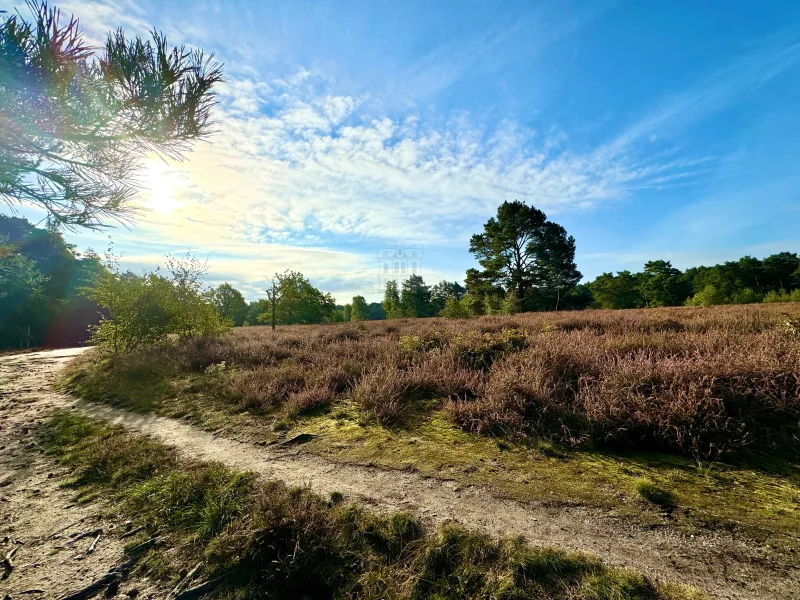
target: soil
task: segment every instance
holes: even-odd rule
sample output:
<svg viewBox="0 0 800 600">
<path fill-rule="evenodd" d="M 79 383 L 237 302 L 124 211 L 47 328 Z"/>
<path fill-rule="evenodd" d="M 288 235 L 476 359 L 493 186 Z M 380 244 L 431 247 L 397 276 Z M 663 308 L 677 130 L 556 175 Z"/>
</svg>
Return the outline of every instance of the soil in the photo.
<svg viewBox="0 0 800 600">
<path fill-rule="evenodd" d="M 456 482 L 427 478 L 414 473 L 332 462 L 303 452 L 299 444 L 261 446 L 220 437 L 180 421 L 77 401 L 52 389 L 56 369 L 81 350 L 58 350 L 0 357 L 0 433 L 7 448 L 0 455 L 0 471 L 11 474 L 11 483 L 0 491 L 0 511 L 5 515 L 0 535 L 17 536 L 24 542 L 26 567 L 15 570 L 7 581 L 0 582 L 0 590 L 10 583 L 14 599 L 25 587 L 53 590 L 52 581 L 77 585 L 107 571 L 115 556 L 121 556 L 121 544 L 111 536 L 96 553 L 80 560 L 73 558 L 84 550 L 78 547 L 56 551 L 57 541 L 47 536 L 61 525 L 83 517 L 86 521 L 76 528 L 93 527 L 92 506 L 67 508 L 71 495 L 56 487 L 62 473 L 48 479 L 52 466 L 28 441 L 50 409 L 69 406 L 89 416 L 116 423 L 176 447 L 192 458 L 221 462 L 235 469 L 253 471 L 268 479 L 279 479 L 293 486 L 307 486 L 324 495 L 337 490 L 349 499 L 367 504 L 379 510 L 407 510 L 434 522 L 454 521 L 496 535 L 522 535 L 532 544 L 595 555 L 608 565 L 630 567 L 655 580 L 690 584 L 718 599 L 800 600 L 800 561 L 797 554 L 778 555 L 772 549 L 727 532 L 705 532 L 691 536 L 667 527 L 644 528 L 602 509 L 517 502 L 496 497 L 483 487 L 460 487 Z"/>
<path fill-rule="evenodd" d="M 52 409 L 64 406 L 68 399 L 53 392 L 50 386 L 56 368 L 76 355 L 76 349 L 0 355 L 0 560 L 16 547 L 12 561 L 14 568 L 10 571 L 0 568 L 0 600 L 58 598 L 84 588 L 124 561 L 123 550 L 126 540 L 120 539 L 126 529 L 126 521 L 113 513 L 113 508 L 102 502 L 75 503 L 74 492 L 60 486 L 70 475 L 42 453 L 37 446 L 37 430 Z M 119 584 L 117 598 L 163 598 L 167 593 L 161 584 L 142 578 L 132 577 Z"/>
</svg>

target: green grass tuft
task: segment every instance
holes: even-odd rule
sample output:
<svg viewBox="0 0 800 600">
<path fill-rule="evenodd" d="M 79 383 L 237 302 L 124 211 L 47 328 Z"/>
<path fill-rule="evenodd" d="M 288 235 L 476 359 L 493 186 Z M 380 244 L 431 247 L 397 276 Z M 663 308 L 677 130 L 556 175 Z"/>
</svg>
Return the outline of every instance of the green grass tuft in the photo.
<svg viewBox="0 0 800 600">
<path fill-rule="evenodd" d="M 666 509 L 673 509 L 677 504 L 673 493 L 658 486 L 646 479 L 639 479 L 636 484 L 636 490 L 641 497 L 648 502 Z"/>
</svg>

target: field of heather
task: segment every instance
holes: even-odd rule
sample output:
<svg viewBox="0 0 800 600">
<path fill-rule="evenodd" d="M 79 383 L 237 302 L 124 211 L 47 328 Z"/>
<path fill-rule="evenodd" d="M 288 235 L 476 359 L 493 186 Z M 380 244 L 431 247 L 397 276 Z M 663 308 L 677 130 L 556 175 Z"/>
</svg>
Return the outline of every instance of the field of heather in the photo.
<svg viewBox="0 0 800 600">
<path fill-rule="evenodd" d="M 593 551 L 597 531 L 616 541 L 600 554 L 658 575 L 661 562 L 674 555 L 687 557 L 684 566 L 672 564 L 691 583 L 709 591 L 721 580 L 713 556 L 723 556 L 745 572 L 759 564 L 754 581 L 770 587 L 766 572 L 782 573 L 796 563 L 796 542 L 800 533 L 800 305 L 790 304 L 522 314 L 461 320 L 417 319 L 306 326 L 238 328 L 220 338 L 198 338 L 134 354 L 112 356 L 93 349 L 71 364 L 61 376 L 61 388 L 90 401 L 114 406 L 117 421 L 142 428 L 134 413 L 164 416 L 171 425 L 153 425 L 163 438 L 195 449 L 182 428 L 215 432 L 202 446 L 207 453 L 216 439 L 249 442 L 253 455 L 277 458 L 295 479 L 342 487 L 379 502 L 386 498 L 418 497 L 422 508 L 472 526 L 539 536 L 536 523 L 545 519 L 551 528 L 541 541 L 560 548 Z M 656 560 L 648 566 L 624 551 L 628 538 Z M 485 496 L 513 504 L 495 513 L 483 504 Z M 523 520 L 502 521 L 516 510 L 523 510 Z"/>
<path fill-rule="evenodd" d="M 365 322 L 354 324 L 281 327 L 274 333 L 267 327 L 243 327 L 220 339 L 196 339 L 187 343 L 109 361 L 107 368 L 116 369 L 152 367 L 171 374 L 216 372 L 226 377 L 225 401 L 242 410 L 279 416 L 283 427 L 291 420 L 335 405 L 345 398 L 355 403 L 365 418 L 388 427 L 405 426 L 419 413 L 440 408 L 457 427 L 480 434 L 544 440 L 578 448 L 595 447 L 671 451 L 703 459 L 747 453 L 785 454 L 796 459 L 800 450 L 800 337 L 797 332 L 800 306 L 791 304 L 696 308 L 684 308 L 525 314 L 454 321 L 429 319 Z"/>
</svg>

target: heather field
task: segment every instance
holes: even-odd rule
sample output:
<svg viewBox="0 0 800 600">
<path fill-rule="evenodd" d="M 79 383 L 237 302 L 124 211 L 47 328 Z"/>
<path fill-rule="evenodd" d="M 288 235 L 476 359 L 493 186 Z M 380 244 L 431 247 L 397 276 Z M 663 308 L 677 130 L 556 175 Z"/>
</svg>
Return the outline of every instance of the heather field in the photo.
<svg viewBox="0 0 800 600">
<path fill-rule="evenodd" d="M 311 326 L 238 328 L 219 339 L 196 339 L 139 354 L 111 357 L 93 351 L 70 367 L 61 385 L 82 397 L 138 411 L 183 418 L 229 437 L 270 444 L 305 433 L 303 451 L 340 461 L 416 471 L 424 475 L 487 487 L 503 497 L 610 508 L 650 526 L 737 530 L 786 548 L 800 531 L 800 304 L 521 314 L 463 320 L 419 319 Z"/>
</svg>

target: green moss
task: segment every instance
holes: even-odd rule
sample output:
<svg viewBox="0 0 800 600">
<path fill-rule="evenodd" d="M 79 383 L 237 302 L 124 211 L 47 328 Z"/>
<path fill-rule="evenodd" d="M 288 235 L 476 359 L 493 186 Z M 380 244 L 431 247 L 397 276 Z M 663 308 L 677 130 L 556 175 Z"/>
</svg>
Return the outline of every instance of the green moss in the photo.
<svg viewBox="0 0 800 600">
<path fill-rule="evenodd" d="M 800 471 L 795 465 L 773 462 L 767 470 L 715 463 L 711 469 L 699 469 L 697 463 L 677 455 L 650 453 L 617 454 L 606 452 L 576 451 L 541 442 L 513 443 L 505 440 L 502 449 L 495 438 L 478 436 L 458 429 L 439 411 L 434 411 L 412 428 L 386 428 L 359 420 L 357 407 L 344 401 L 335 409 L 336 418 L 329 416 L 300 420 L 292 430 L 312 433 L 318 436 L 303 449 L 337 460 L 397 469 L 412 469 L 424 475 L 456 480 L 463 484 L 485 486 L 504 496 L 523 501 L 533 500 L 607 508 L 645 523 L 685 527 L 733 527 L 759 540 L 773 534 L 797 535 L 800 531 Z M 670 490 L 670 501 L 655 502 L 656 506 L 681 506 L 668 522 L 657 512 L 643 513 L 637 499 L 642 478 L 658 489 Z"/>
<path fill-rule="evenodd" d="M 518 538 L 499 540 L 449 524 L 431 532 L 415 517 L 401 512 L 383 516 L 338 501 L 329 503 L 306 489 L 288 489 L 279 482 L 258 482 L 249 474 L 236 473 L 215 464 L 177 460 L 171 448 L 71 413 L 60 412 L 46 425 L 41 439 L 45 449 L 77 473 L 72 483 L 83 490 L 115 495 L 117 517 L 135 516 L 167 540 L 163 547 L 151 549 L 138 565 L 152 576 L 174 584 L 179 568 L 203 560 L 207 577 L 224 579 L 222 594 L 226 597 L 297 596 L 376 599 L 390 597 L 412 600 L 419 598 L 456 599 L 466 597 L 522 599 L 683 599 L 664 595 L 659 587 L 634 572 L 609 569 L 587 556 L 531 547 Z"/>
</svg>

